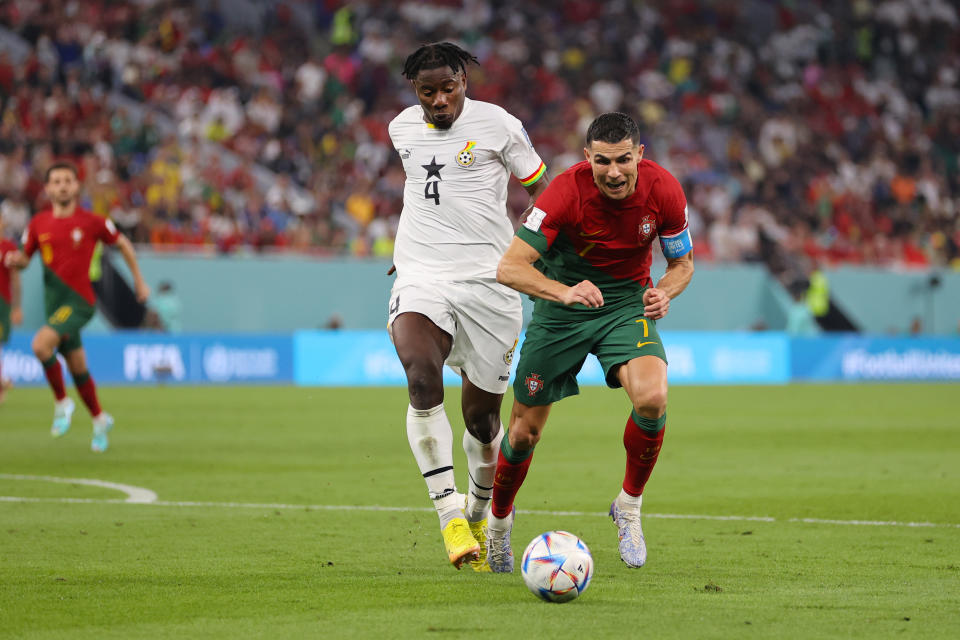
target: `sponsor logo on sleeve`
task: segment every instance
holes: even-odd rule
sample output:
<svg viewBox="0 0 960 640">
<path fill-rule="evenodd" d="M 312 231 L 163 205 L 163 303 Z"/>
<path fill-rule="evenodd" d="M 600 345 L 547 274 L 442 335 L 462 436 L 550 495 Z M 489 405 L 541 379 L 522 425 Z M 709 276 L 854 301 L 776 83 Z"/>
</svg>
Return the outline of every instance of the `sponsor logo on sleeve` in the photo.
<svg viewBox="0 0 960 640">
<path fill-rule="evenodd" d="M 546 212 L 536 207 L 534 207 L 523 224 L 523 226 L 530 230 L 535 232 L 539 231 L 541 225 L 546 215 Z"/>
<path fill-rule="evenodd" d="M 530 148 L 534 148 L 531 140 L 525 128 L 521 127 L 521 131 L 527 143 L 530 147 Z"/>
</svg>

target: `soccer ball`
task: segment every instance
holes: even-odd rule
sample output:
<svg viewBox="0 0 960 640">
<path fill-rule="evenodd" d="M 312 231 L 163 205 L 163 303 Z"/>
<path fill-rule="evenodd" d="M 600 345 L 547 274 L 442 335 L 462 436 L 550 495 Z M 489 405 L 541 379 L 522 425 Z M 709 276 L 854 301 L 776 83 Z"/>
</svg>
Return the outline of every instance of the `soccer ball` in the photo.
<svg viewBox="0 0 960 640">
<path fill-rule="evenodd" d="M 522 556 L 521 571 L 525 584 L 533 594 L 548 602 L 562 603 L 575 599 L 588 587 L 594 571 L 593 558 L 586 544 L 575 535 L 564 531 L 551 531 L 542 534 L 533 539 L 526 548 Z"/>
</svg>

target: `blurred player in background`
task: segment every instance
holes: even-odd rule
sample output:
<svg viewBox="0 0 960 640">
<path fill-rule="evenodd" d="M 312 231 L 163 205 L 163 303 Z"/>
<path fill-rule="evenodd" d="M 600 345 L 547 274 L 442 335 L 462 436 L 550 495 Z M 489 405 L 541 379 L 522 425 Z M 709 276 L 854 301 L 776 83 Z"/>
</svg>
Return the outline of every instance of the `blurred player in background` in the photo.
<svg viewBox="0 0 960 640">
<path fill-rule="evenodd" d="M 389 125 L 390 136 L 406 172 L 403 206 L 393 255 L 397 276 L 389 298 L 388 328 L 408 381 L 409 403 L 406 420 L 408 440 L 438 514 L 448 558 L 457 569 L 467 560 L 476 571 L 490 571 L 486 563 L 485 525 L 502 433 L 500 409 L 522 320 L 520 295 L 496 282 L 496 266 L 514 232 L 506 205 L 510 173 L 517 177 L 534 200 L 549 183 L 544 165 L 519 121 L 498 106 L 466 98 L 466 66 L 477 58 L 450 42 L 422 46 L 408 57 L 403 70 L 420 103 L 403 110 Z M 462 442 L 468 460 L 469 488 L 466 498 L 456 490 L 453 463 L 453 434 L 444 408 L 443 363 L 457 369 L 462 377 L 462 412 L 466 427 Z"/>
<path fill-rule="evenodd" d="M 633 406 L 622 437 L 626 453 L 626 471 L 621 491 L 609 510 L 619 530 L 621 559 L 630 567 L 642 567 L 647 556 L 640 520 L 642 493 L 660 452 L 666 418 L 667 390 L 667 362 L 655 322 L 667 314 L 671 300 L 685 289 L 693 275 L 692 244 L 686 214 L 686 200 L 679 182 L 659 165 L 644 159 L 639 130 L 632 118 L 620 113 L 605 113 L 594 120 L 586 133 L 585 161 L 575 165 L 553 180 L 517 233 L 498 267 L 498 281 L 537 298 L 523 347 L 514 384 L 515 398 L 507 437 L 502 442 L 496 470 L 488 534 L 488 562 L 494 573 L 514 570 L 510 536 L 514 517 L 513 500 L 523 481 L 553 402 L 578 393 L 576 377 L 589 352 L 597 355 L 610 388 L 624 388 Z M 667 261 L 666 273 L 654 287 L 650 279 L 651 245 L 657 235 Z"/>
<path fill-rule="evenodd" d="M 24 234 L 24 249 L 5 256 L 6 265 L 22 269 L 26 267 L 34 252 L 39 249 L 43 263 L 46 324 L 37 331 L 32 342 L 33 351 L 42 364 L 47 379 L 56 399 L 51 433 L 55 438 L 64 435 L 70 428 L 74 402 L 66 394 L 61 366 L 57 358 L 57 351 L 63 354 L 78 391 L 93 418 L 93 434 L 91 449 L 95 452 L 104 452 L 108 446 L 108 433 L 113 425 L 113 418 L 101 409 L 93 380 L 88 371 L 85 352 L 82 346 L 80 331 L 94 315 L 96 299 L 89 276 L 91 264 L 98 241 L 117 246 L 133 276 L 136 296 L 141 303 L 149 297 L 149 289 L 142 277 L 132 244 L 127 238 L 119 234 L 111 221 L 78 207 L 80 185 L 76 168 L 68 162 L 56 162 L 47 169 L 45 177 L 45 192 L 51 202 L 51 208 L 40 212 L 32 218 Z"/>
<path fill-rule="evenodd" d="M 3 375 L 2 365 L 3 345 L 9 341 L 12 325 L 20 325 L 22 321 L 21 296 L 21 284 L 19 271 L 5 267 L 5 261 L 6 255 L 17 251 L 17 245 L 3 236 L 3 221 L 0 217 L 0 404 L 4 401 L 6 391 L 12 386 L 10 381 Z"/>
</svg>

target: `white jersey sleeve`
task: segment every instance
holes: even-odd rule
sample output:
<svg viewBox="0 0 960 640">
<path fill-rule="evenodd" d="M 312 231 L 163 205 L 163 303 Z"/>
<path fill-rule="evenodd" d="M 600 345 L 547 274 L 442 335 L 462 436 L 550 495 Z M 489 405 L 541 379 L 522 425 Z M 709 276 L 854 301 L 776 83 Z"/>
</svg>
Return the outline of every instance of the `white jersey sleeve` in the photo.
<svg viewBox="0 0 960 640">
<path fill-rule="evenodd" d="M 451 280 L 495 279 L 497 263 L 512 239 L 513 227 L 506 207 L 508 183 L 511 173 L 529 186 L 543 175 L 545 168 L 518 120 L 496 105 L 466 99 L 462 113 L 448 130 L 436 129 L 424 121 L 420 106 L 406 108 L 389 124 L 389 134 L 403 164 L 406 176 L 402 211 L 394 251 L 394 262 L 399 277 Z"/>
<path fill-rule="evenodd" d="M 504 163 L 518 180 L 525 186 L 530 186 L 542 177 L 546 170 L 545 165 L 537 154 L 527 133 L 518 119 L 505 112 L 504 113 L 505 130 L 507 135 L 506 144 L 502 152 Z"/>
</svg>

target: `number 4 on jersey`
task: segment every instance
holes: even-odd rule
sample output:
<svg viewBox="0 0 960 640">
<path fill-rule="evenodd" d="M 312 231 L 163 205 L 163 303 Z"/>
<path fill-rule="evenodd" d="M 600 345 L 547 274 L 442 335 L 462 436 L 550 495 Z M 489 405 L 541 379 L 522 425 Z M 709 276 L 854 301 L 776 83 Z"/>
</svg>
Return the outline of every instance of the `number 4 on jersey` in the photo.
<svg viewBox="0 0 960 640">
<path fill-rule="evenodd" d="M 425 199 L 434 200 L 435 205 L 439 206 L 439 181 L 441 180 L 440 171 L 445 165 L 436 163 L 436 156 L 434 156 L 429 165 L 421 165 L 427 172 L 424 194 Z M 435 181 L 429 181 L 434 175 L 438 179 Z"/>
<path fill-rule="evenodd" d="M 430 181 L 425 183 L 425 187 L 424 194 L 425 199 L 433 199 L 435 204 L 435 205 L 439 205 L 440 196 L 439 195 L 439 181 Z"/>
</svg>

